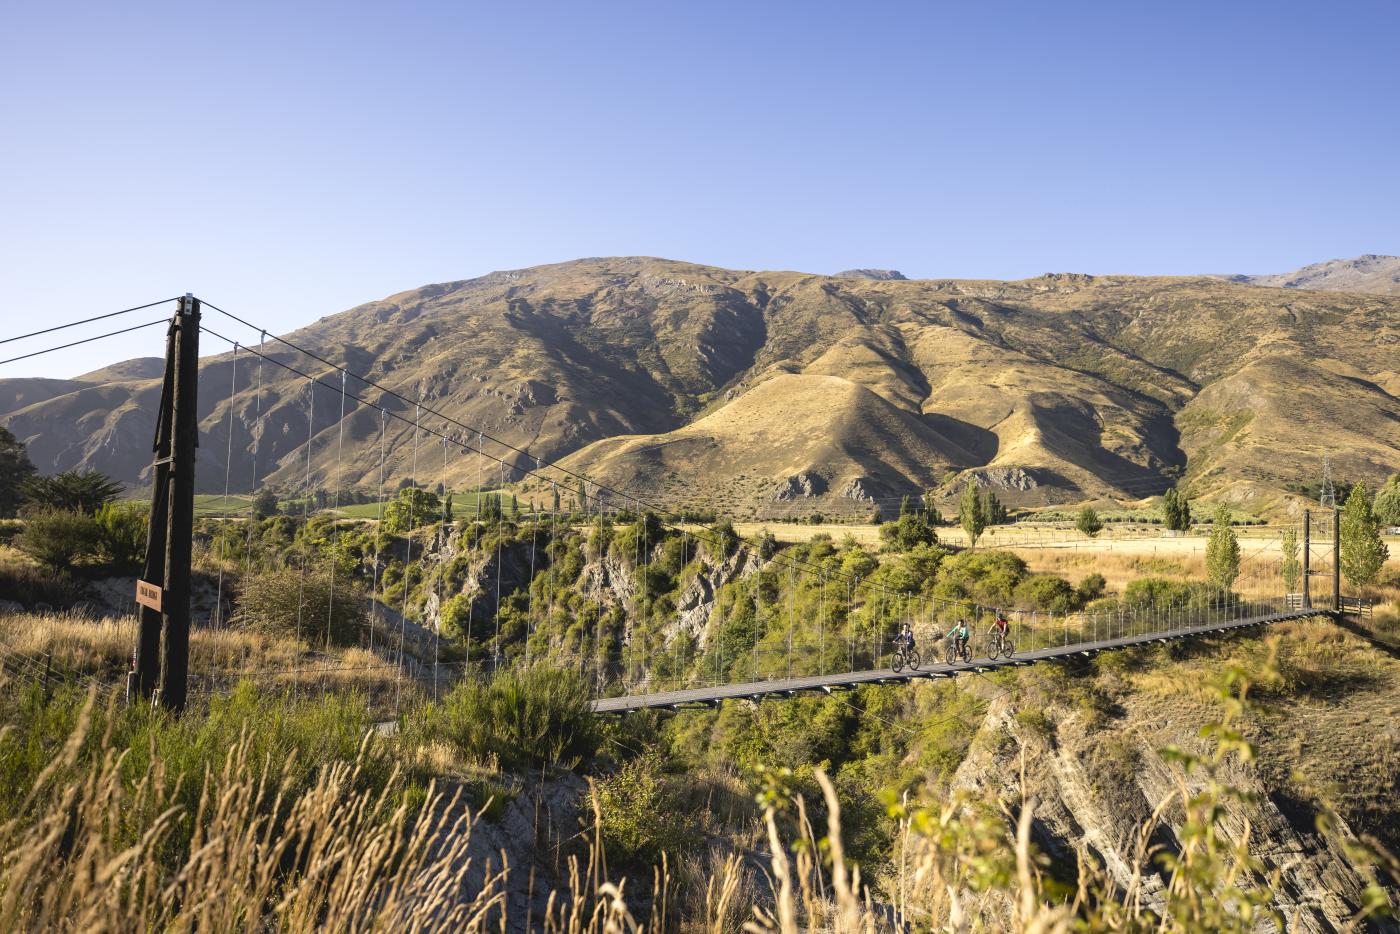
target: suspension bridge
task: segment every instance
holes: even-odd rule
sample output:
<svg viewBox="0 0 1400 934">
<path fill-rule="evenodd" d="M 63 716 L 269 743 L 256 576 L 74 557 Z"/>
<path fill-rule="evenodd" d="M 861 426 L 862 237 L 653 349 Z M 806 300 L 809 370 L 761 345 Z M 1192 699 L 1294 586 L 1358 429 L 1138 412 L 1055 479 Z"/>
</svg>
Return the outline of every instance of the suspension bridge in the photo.
<svg viewBox="0 0 1400 934">
<path fill-rule="evenodd" d="M 455 418 L 424 397 L 281 337 L 243 317 L 186 295 L 173 315 L 0 360 L 0 365 L 165 323 L 169 324 L 165 386 L 154 445 L 151 544 L 146 569 L 132 690 L 183 707 L 186 679 L 200 683 L 200 672 L 187 672 L 189 626 L 219 629 L 228 624 L 225 582 L 227 536 L 221 536 L 216 593 L 207 619 L 191 619 L 188 583 L 193 514 L 195 443 L 200 431 L 224 430 L 221 523 L 239 522 L 229 504 L 233 494 L 256 496 L 273 467 L 301 473 L 300 514 L 287 517 L 304 526 L 313 519 L 313 492 L 333 483 L 328 549 L 334 552 L 349 521 L 339 514 L 347 424 L 378 460 L 374 522 L 379 525 L 399 480 L 416 489 L 441 456 L 441 476 L 447 476 L 450 457 L 474 457 L 478 471 L 476 515 L 453 527 L 446 498 L 433 537 L 402 535 L 402 555 L 386 555 L 384 535 L 375 534 L 366 588 L 371 609 L 365 670 L 381 668 L 438 693 L 440 686 L 509 667 L 546 664 L 579 672 L 593 685 L 597 713 L 715 706 L 720 703 L 933 679 L 1233 632 L 1342 610 L 1335 531 L 1304 529 L 1300 594 L 1288 580 L 1276 538 L 1250 541 L 1233 582 L 1217 591 L 1187 590 L 1141 604 L 1044 612 L 1006 608 L 1007 601 L 931 594 L 927 585 L 895 586 L 872 569 L 848 570 L 838 554 L 732 538 Z M 503 631 L 502 534 L 496 534 L 495 600 L 486 638 L 467 630 L 465 652 L 442 653 L 441 609 L 451 594 L 443 552 L 461 546 L 464 529 L 484 528 L 481 491 L 513 484 L 553 503 L 514 519 L 522 549 L 528 527 L 528 576 L 523 592 L 523 631 Z M 636 531 L 621 567 L 609 570 L 601 555 L 585 571 L 594 586 L 567 604 L 536 594 L 536 575 L 555 566 L 565 537 L 583 538 L 599 521 L 632 523 Z M 623 609 L 644 600 L 646 584 L 667 543 L 680 542 L 679 585 L 689 580 L 698 602 L 651 626 Z M 300 384 L 306 411 L 304 439 L 269 465 L 267 414 L 270 406 Z M 406 584 L 398 608 L 388 607 L 384 574 L 391 556 L 406 571 L 417 557 L 435 609 L 431 619 L 411 603 Z M 338 573 L 333 561 L 324 633 L 302 629 L 303 606 L 297 601 L 297 638 L 324 649 L 317 658 L 297 659 L 290 674 L 332 672 L 331 629 Z M 971 621 L 974 659 L 939 662 L 941 632 L 955 618 Z M 984 625 L 999 611 L 1011 617 L 1015 652 L 999 658 L 981 654 Z M 927 656 L 919 667 L 888 667 L 894 635 L 908 625 Z M 160 301 L 4 339 L 0 344 L 42 336 L 166 304 Z M 199 335 L 223 341 L 230 353 L 198 361 Z M 224 399 L 216 418 L 197 423 L 198 397 Z M 235 444 L 251 453 L 250 477 L 235 477 Z M 241 670 L 240 677 L 276 681 L 288 668 Z M 1315 606 L 1312 583 L 1331 577 L 1331 598 Z M 334 467 L 314 468 L 313 452 L 334 450 Z M 216 329 L 203 323 L 203 308 L 228 322 Z M 737 582 L 751 585 L 727 596 L 724 588 Z M 343 574 L 339 599 L 355 584 Z M 299 568 L 304 583 L 309 561 L 303 553 Z M 744 625 L 724 626 L 725 613 Z M 229 382 L 212 385 L 214 372 Z"/>
</svg>

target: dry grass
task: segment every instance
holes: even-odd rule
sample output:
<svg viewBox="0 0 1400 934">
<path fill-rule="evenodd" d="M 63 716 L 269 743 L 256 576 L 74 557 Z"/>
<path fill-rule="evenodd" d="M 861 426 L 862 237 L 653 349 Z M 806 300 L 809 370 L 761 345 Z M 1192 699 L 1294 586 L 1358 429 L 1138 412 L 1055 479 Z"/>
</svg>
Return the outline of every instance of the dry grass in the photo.
<svg viewBox="0 0 1400 934">
<path fill-rule="evenodd" d="M 271 636 L 247 630 L 194 628 L 190 638 L 191 691 L 225 690 L 238 680 L 248 678 L 278 689 L 359 691 L 377 707 L 388 702 L 400 688 L 399 670 L 379 656 L 360 648 L 334 649 L 330 652 L 310 651 L 292 638 Z M 0 649 L 13 671 L 42 672 L 48 665 L 56 678 L 91 679 L 113 686 L 124 686 L 136 640 L 138 623 L 135 617 L 92 619 L 82 615 L 57 613 L 0 615 Z"/>
</svg>

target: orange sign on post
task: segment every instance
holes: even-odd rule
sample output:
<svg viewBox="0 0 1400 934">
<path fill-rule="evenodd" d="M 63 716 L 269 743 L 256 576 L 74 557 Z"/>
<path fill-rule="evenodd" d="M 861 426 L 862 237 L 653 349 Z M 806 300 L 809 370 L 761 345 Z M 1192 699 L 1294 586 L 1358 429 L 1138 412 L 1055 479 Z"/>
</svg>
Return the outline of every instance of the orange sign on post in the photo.
<svg viewBox="0 0 1400 934">
<path fill-rule="evenodd" d="M 136 583 L 136 602 L 155 611 L 160 611 L 162 604 L 162 587 L 139 580 Z"/>
</svg>

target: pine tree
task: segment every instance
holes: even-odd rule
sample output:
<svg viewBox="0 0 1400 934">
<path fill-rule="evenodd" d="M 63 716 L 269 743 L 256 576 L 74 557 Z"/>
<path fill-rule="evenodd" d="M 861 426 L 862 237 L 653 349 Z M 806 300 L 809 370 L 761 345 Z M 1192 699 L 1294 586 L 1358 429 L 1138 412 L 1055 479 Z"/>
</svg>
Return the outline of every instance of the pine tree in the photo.
<svg viewBox="0 0 1400 934">
<path fill-rule="evenodd" d="M 1281 551 L 1282 555 L 1281 574 L 1288 593 L 1297 593 L 1300 587 L 1302 572 L 1301 562 L 1299 558 L 1299 536 L 1296 528 L 1289 528 L 1283 532 L 1281 540 Z"/>
<path fill-rule="evenodd" d="M 1231 526 L 1231 514 L 1228 508 L 1222 504 L 1217 509 L 1214 516 L 1213 527 L 1207 546 L 1206 563 L 1208 576 L 1218 589 L 1228 592 L 1238 577 L 1240 568 L 1240 549 L 1238 540 Z"/>
<path fill-rule="evenodd" d="M 907 515 L 911 512 L 911 500 L 909 496 L 905 495 L 902 499 L 900 507 L 899 516 L 903 517 Z"/>
<path fill-rule="evenodd" d="M 977 541 L 986 526 L 981 498 L 975 484 L 970 481 L 965 486 L 959 502 L 959 522 L 969 538 L 970 547 L 975 549 Z"/>
<path fill-rule="evenodd" d="M 1361 482 L 1352 487 L 1343 509 L 1341 518 L 1340 557 L 1341 568 L 1351 586 L 1360 587 L 1373 583 L 1389 556 L 1388 549 L 1380 535 L 1380 524 L 1372 508 L 1369 490 Z"/>
</svg>

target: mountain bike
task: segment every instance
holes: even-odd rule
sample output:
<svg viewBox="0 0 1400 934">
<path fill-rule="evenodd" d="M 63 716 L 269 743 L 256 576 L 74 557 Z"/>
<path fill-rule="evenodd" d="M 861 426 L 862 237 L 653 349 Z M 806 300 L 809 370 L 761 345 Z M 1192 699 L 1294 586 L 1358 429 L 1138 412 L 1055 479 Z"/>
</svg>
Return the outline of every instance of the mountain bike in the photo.
<svg viewBox="0 0 1400 934">
<path fill-rule="evenodd" d="M 1000 656 L 1011 657 L 1014 653 L 1014 646 L 1009 629 L 1003 633 L 995 629 L 987 636 L 987 656 L 991 659 L 996 659 Z"/>
<path fill-rule="evenodd" d="M 967 640 L 952 637 L 948 642 L 945 652 L 945 660 L 947 664 L 953 664 L 959 660 L 966 663 L 971 661 L 971 650 Z"/>
<path fill-rule="evenodd" d="M 902 644 L 896 646 L 893 657 L 892 666 L 893 671 L 900 672 L 906 666 L 913 670 L 917 670 L 921 661 L 919 654 L 915 649 Z"/>
</svg>

